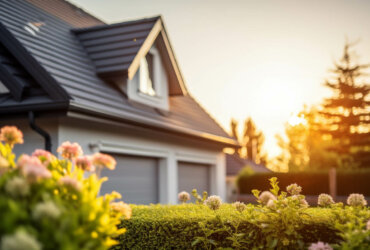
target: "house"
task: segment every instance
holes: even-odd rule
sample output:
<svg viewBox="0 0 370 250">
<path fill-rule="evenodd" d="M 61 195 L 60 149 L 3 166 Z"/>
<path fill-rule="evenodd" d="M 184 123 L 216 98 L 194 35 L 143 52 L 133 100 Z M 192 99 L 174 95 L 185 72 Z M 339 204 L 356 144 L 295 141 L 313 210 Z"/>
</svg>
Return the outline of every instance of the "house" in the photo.
<svg viewBox="0 0 370 250">
<path fill-rule="evenodd" d="M 237 190 L 236 183 L 237 176 L 242 169 L 246 167 L 250 168 L 252 172 L 259 173 L 273 172 L 265 166 L 261 164 L 258 164 L 251 160 L 242 158 L 237 154 L 233 153 L 235 154 L 226 154 L 226 181 L 227 199 L 230 203 L 231 202 L 235 200 L 235 195 L 237 194 Z"/>
<path fill-rule="evenodd" d="M 26 143 L 15 148 L 17 154 L 22 152 L 30 153 L 36 148 L 45 148 L 55 153 L 58 145 L 65 141 L 78 142 L 86 154 L 101 152 L 113 155 L 118 163 L 115 170 L 101 172 L 110 179 L 103 184 L 101 193 L 118 190 L 126 202 L 140 204 L 177 202 L 177 193 L 184 190 L 189 192 L 194 188 L 225 197 L 225 147 L 238 147 L 238 143 L 224 131 L 196 101 L 188 91 L 171 46 L 162 18 L 155 17 L 113 24 L 107 24 L 66 1 L 60 0 L 29 0 L 19 1 L 0 1 L 0 125 L 15 125 L 23 131 Z"/>
</svg>

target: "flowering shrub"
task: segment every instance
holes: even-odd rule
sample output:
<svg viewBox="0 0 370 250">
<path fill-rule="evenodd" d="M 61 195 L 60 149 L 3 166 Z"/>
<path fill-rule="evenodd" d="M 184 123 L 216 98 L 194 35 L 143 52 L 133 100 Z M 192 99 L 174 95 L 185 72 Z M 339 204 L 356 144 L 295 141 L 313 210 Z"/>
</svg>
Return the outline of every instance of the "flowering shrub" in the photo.
<svg viewBox="0 0 370 250">
<path fill-rule="evenodd" d="M 4 250 L 21 249 L 107 249 L 117 243 L 114 238 L 125 232 L 124 228 L 117 228 L 122 219 L 128 219 L 131 215 L 131 208 L 123 202 L 113 203 L 114 199 L 121 198 L 118 192 L 98 197 L 99 189 L 104 179 L 100 179 L 93 173 L 85 177 L 84 171 L 91 171 L 96 167 L 106 166 L 114 169 L 114 161 L 105 155 L 103 160 L 99 160 L 99 166 L 94 166 L 91 157 L 82 155 L 82 148 L 76 143 L 65 142 L 57 150 L 64 159 L 59 159 L 49 152 L 38 149 L 31 155 L 22 155 L 16 160 L 12 150 L 15 143 L 23 143 L 22 133 L 16 128 L 7 126 L 0 130 L 0 140 L 4 142 L 0 144 L 0 249 Z"/>
</svg>

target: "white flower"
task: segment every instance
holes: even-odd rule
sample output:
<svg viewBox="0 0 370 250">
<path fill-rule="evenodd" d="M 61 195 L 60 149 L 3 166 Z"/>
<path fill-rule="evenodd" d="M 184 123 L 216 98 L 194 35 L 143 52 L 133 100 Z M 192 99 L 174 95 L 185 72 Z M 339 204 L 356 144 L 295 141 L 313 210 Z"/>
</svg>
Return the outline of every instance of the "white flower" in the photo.
<svg viewBox="0 0 370 250">
<path fill-rule="evenodd" d="M 308 249 L 309 250 L 333 250 L 333 249 L 329 244 L 325 243 L 318 241 L 320 242 L 314 243 L 312 243 Z"/>
<path fill-rule="evenodd" d="M 267 204 L 270 199 L 275 200 L 276 200 L 276 198 L 272 193 L 268 191 L 265 191 L 261 193 L 259 197 L 260 202 L 264 205 L 268 205 Z"/>
<path fill-rule="evenodd" d="M 231 205 L 239 212 L 241 212 L 245 210 L 246 206 L 244 203 L 238 201 L 236 202 L 235 202 Z"/>
<path fill-rule="evenodd" d="M 317 202 L 319 206 L 325 207 L 335 203 L 333 199 L 330 195 L 322 193 L 323 194 L 320 194 L 318 198 L 318 202 Z"/>
<path fill-rule="evenodd" d="M 270 199 L 267 203 L 266 206 L 271 209 L 275 209 L 276 207 L 275 200 L 274 199 Z"/>
<path fill-rule="evenodd" d="M 286 187 L 287 192 L 291 194 L 292 195 L 299 195 L 301 193 L 302 189 L 303 188 L 295 183 L 293 184 L 292 184 Z"/>
<path fill-rule="evenodd" d="M 347 204 L 351 206 L 366 206 L 367 204 L 367 202 L 362 194 L 352 193 L 354 194 L 350 194 L 347 200 Z"/>
<path fill-rule="evenodd" d="M 9 194 L 14 197 L 24 197 L 28 195 L 30 191 L 30 188 L 28 183 L 24 178 L 20 177 L 14 177 L 7 182 L 5 186 L 5 191 Z"/>
<path fill-rule="evenodd" d="M 219 209 L 222 203 L 222 201 L 220 197 L 215 195 L 213 195 L 209 197 L 204 201 L 205 206 L 206 205 L 213 210 L 215 210 Z"/>
<path fill-rule="evenodd" d="M 179 201 L 183 202 L 184 203 L 185 203 L 190 200 L 190 194 L 185 191 L 183 191 L 179 193 L 178 196 Z"/>
<path fill-rule="evenodd" d="M 36 205 L 32 213 L 32 215 L 35 220 L 39 220 L 44 218 L 51 219 L 57 219 L 61 215 L 61 211 L 60 210 L 54 202 L 50 201 L 45 201 L 47 202 L 43 202 Z"/>
<path fill-rule="evenodd" d="M 22 231 L 17 231 L 15 234 L 11 235 L 6 235 L 2 237 L 0 249 L 5 250 L 26 250 L 24 249 L 31 250 L 40 250 L 42 249 L 41 245 L 34 236 L 31 235 L 26 232 Z"/>
</svg>

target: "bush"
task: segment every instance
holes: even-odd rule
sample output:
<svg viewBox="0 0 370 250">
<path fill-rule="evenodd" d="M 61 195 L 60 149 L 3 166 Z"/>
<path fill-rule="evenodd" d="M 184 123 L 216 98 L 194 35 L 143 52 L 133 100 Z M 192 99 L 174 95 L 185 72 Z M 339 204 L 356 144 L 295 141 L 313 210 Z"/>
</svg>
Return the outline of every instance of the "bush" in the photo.
<svg viewBox="0 0 370 250">
<path fill-rule="evenodd" d="M 324 171 L 318 171 L 316 172 L 269 173 L 256 173 L 251 175 L 250 173 L 240 172 L 240 173 L 237 179 L 237 183 L 240 193 L 245 194 L 251 194 L 251 190 L 255 188 L 264 190 L 268 189 L 268 180 L 274 176 L 278 178 L 281 186 L 285 187 L 292 183 L 296 183 L 302 187 L 305 195 L 318 195 L 322 193 L 329 193 L 329 181 L 328 172 Z M 337 172 L 337 195 L 346 196 L 352 193 L 361 193 L 366 196 L 370 196 L 370 185 L 368 181 L 370 178 L 370 169 L 344 170 L 339 169 Z"/>
<path fill-rule="evenodd" d="M 292 183 L 296 183 L 302 187 L 305 195 L 318 195 L 322 193 L 329 193 L 328 174 L 325 172 L 301 172 L 299 173 L 256 173 L 253 175 L 244 175 L 242 174 L 238 176 L 237 183 L 240 193 L 245 194 L 251 194 L 252 189 L 256 189 L 267 190 L 269 187 L 268 180 L 273 177 L 277 177 L 279 180 L 280 186 L 285 187 Z"/>
<path fill-rule="evenodd" d="M 337 249 L 369 249 L 370 237 L 370 210 L 361 202 L 357 202 L 351 206 L 345 206 L 341 203 L 333 204 L 325 204 L 325 208 L 309 208 L 304 196 L 300 194 L 302 188 L 295 184 L 288 186 L 287 192 L 281 191 L 276 178 L 270 178 L 271 190 L 262 192 L 256 190 L 252 190 L 260 205 L 223 204 L 217 209 L 207 206 L 207 202 L 194 204 L 133 206 L 133 218 L 127 221 L 123 221 L 121 226 L 127 228 L 128 232 L 120 237 L 121 243 L 116 249 L 306 249 L 311 245 L 333 247 Z M 361 194 L 355 196 L 360 199 Z"/>
<path fill-rule="evenodd" d="M 260 244 L 266 244 L 266 238 L 272 234 L 261 230 L 264 226 L 260 218 L 263 214 L 259 210 L 260 208 L 250 205 L 242 212 L 237 212 L 235 208 L 229 204 L 223 204 L 220 209 L 214 211 L 203 205 L 189 204 L 184 204 L 180 205 L 165 205 L 133 206 L 133 217 L 129 220 L 123 221 L 122 226 L 127 228 L 127 232 L 120 237 L 122 244 L 115 249 L 190 249 L 196 247 L 203 249 L 205 245 L 213 245 L 219 247 L 229 247 L 236 248 L 234 240 L 240 244 L 242 248 L 249 249 Z M 300 216 L 301 222 L 296 221 L 296 226 L 302 226 L 298 232 L 305 244 L 318 241 L 319 240 L 332 243 L 336 242 L 340 239 L 334 226 L 329 224 L 330 220 L 334 218 L 328 209 L 316 209 L 307 209 L 307 216 Z M 273 225 L 277 222 L 278 218 L 271 218 L 268 225 Z M 293 247 L 295 243 L 291 242 Z"/>
<path fill-rule="evenodd" d="M 105 159 L 104 164 L 111 167 L 114 161 L 106 155 L 98 154 L 93 158 L 84 156 L 77 157 L 83 153 L 78 144 L 64 143 L 58 150 L 65 159 L 58 159 L 49 152 L 42 150 L 36 150 L 32 156 L 22 155 L 15 163 L 15 155 L 11 152 L 14 144 L 23 142 L 22 133 L 14 127 L 6 127 L 1 129 L 0 138 L 5 144 L 0 143 L 0 250 L 16 249 L 107 249 L 117 243 L 113 238 L 123 233 L 125 229 L 118 229 L 117 225 L 121 222 L 122 213 L 129 215 L 130 208 L 121 203 L 110 203 L 121 195 L 115 193 L 102 197 L 97 197 L 102 180 L 93 174 L 86 178 L 83 170 L 91 170 Z M 96 161 L 94 166 L 91 160 Z"/>
</svg>

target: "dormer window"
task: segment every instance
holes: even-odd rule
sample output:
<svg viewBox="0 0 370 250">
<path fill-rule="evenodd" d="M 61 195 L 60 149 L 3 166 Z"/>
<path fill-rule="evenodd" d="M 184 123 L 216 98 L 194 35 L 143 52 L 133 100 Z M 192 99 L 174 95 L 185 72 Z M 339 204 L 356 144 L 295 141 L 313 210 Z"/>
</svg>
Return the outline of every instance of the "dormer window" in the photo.
<svg viewBox="0 0 370 250">
<path fill-rule="evenodd" d="M 155 84 L 154 71 L 154 56 L 153 54 L 149 52 L 146 56 L 141 59 L 140 65 L 139 90 L 141 93 L 146 94 L 150 96 L 155 96 L 156 94 Z"/>
<path fill-rule="evenodd" d="M 168 80 L 167 76 L 166 69 L 163 64 L 161 58 L 161 54 L 154 44 L 147 53 L 147 54 L 140 59 L 139 67 L 134 76 L 133 79 L 127 82 L 127 90 L 128 98 L 132 101 L 143 104 L 163 110 L 167 111 L 169 109 L 168 96 Z"/>
</svg>

